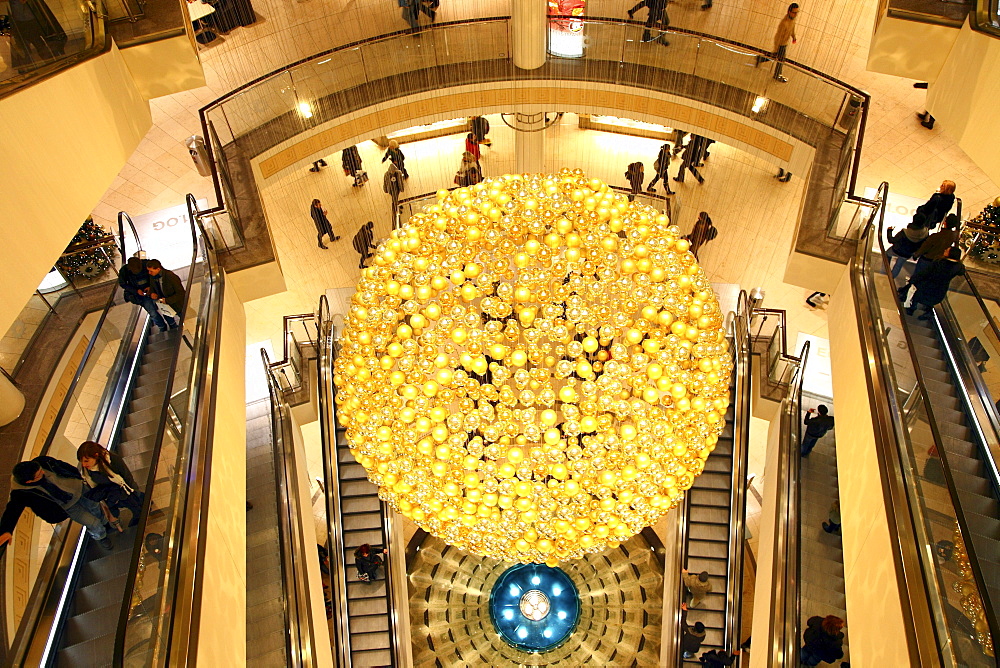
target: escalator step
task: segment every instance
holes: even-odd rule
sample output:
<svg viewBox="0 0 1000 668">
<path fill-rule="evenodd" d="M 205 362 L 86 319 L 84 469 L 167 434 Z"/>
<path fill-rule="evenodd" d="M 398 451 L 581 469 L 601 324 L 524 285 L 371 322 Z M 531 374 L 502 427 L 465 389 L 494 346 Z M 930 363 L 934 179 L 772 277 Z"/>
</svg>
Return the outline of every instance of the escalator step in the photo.
<svg viewBox="0 0 1000 668">
<path fill-rule="evenodd" d="M 137 425 L 126 427 L 123 431 L 124 439 L 127 441 L 147 437 L 155 437 L 159 426 L 158 421 L 150 421 Z"/>
<path fill-rule="evenodd" d="M 961 426 L 966 426 L 966 420 L 964 412 L 958 409 L 950 408 L 945 405 L 952 400 L 957 401 L 953 396 L 946 396 L 932 392 L 928 395 L 931 402 L 934 418 L 939 428 L 945 424 L 949 424 Z"/>
<path fill-rule="evenodd" d="M 951 382 L 942 382 L 924 378 L 924 386 L 929 395 L 933 397 L 937 395 L 944 397 L 953 398 L 957 396 L 957 394 Z"/>
<path fill-rule="evenodd" d="M 718 524 L 728 527 L 730 519 L 730 514 L 727 508 L 717 508 L 698 506 L 690 506 L 689 518 L 691 522 Z"/>
<path fill-rule="evenodd" d="M 156 406 L 149 408 L 134 412 L 130 412 L 126 417 L 124 426 L 129 427 L 149 422 L 158 423 L 162 411 L 160 406 Z"/>
<path fill-rule="evenodd" d="M 344 516 L 342 519 L 342 526 L 345 531 L 370 530 L 375 529 L 381 530 L 382 524 L 382 520 L 381 513 L 371 513 L 357 514 Z"/>
<path fill-rule="evenodd" d="M 688 548 L 689 557 L 711 558 L 723 561 L 728 553 L 728 545 L 704 541 L 689 541 Z"/>
<path fill-rule="evenodd" d="M 722 559 L 711 557 L 694 557 L 689 554 L 687 565 L 689 572 L 695 573 L 699 573 L 706 570 L 710 573 L 720 573 L 725 572 L 727 565 L 727 559 Z"/>
<path fill-rule="evenodd" d="M 121 606 L 119 594 L 119 601 L 114 604 L 92 610 L 82 614 L 75 615 L 67 619 L 64 631 L 64 645 L 71 646 L 86 642 L 92 638 L 105 636 L 109 634 L 113 636 L 117 626 Z"/>
<path fill-rule="evenodd" d="M 117 452 L 124 457 L 139 456 L 147 455 L 155 448 L 155 434 L 152 434 L 144 436 L 120 441 Z"/>
<path fill-rule="evenodd" d="M 133 398 L 129 403 L 129 410 L 135 412 L 155 407 L 160 408 L 162 405 L 162 397 L 156 394 L 153 394 L 138 398 Z"/>
<path fill-rule="evenodd" d="M 992 484 L 985 479 L 981 477 L 969 475 L 959 470 L 952 468 L 952 476 L 961 496 L 972 494 L 987 497 L 991 497 L 992 493 Z"/>
<path fill-rule="evenodd" d="M 688 529 L 689 540 L 702 540 L 726 543 L 728 546 L 729 528 L 728 524 L 722 525 L 718 524 L 698 523 L 690 523 Z"/>
<path fill-rule="evenodd" d="M 386 616 L 387 610 L 386 598 L 363 598 L 365 599 L 348 600 L 348 613 L 351 618 L 372 615 Z"/>
<path fill-rule="evenodd" d="M 728 491 L 731 487 L 731 475 L 723 473 L 718 473 L 709 471 L 705 471 L 695 479 L 695 486 L 699 489 L 726 490 L 728 495 Z"/>
<path fill-rule="evenodd" d="M 110 665 L 109 657 L 113 654 L 115 637 L 113 633 L 101 637 L 91 638 L 84 642 L 70 646 L 65 646 L 57 652 L 56 665 L 71 668 L 79 666 L 103 666 Z"/>
<path fill-rule="evenodd" d="M 367 479 L 367 474 L 364 468 L 359 463 L 348 463 L 340 466 L 339 469 L 339 479 L 342 481 Z"/>
<path fill-rule="evenodd" d="M 392 656 L 388 650 L 380 649 L 376 650 L 360 651 L 351 653 L 351 662 L 352 668 L 379 668 L 392 665 Z"/>
<path fill-rule="evenodd" d="M 350 629 L 352 634 L 359 633 L 386 632 L 389 627 L 389 621 L 387 616 L 379 615 L 370 615 L 368 616 L 355 617 L 350 620 Z"/>
<path fill-rule="evenodd" d="M 347 551 L 351 553 L 351 562 L 353 565 L 353 550 L 364 544 L 375 545 L 381 544 L 382 540 L 382 534 L 381 529 L 363 529 L 361 530 L 344 530 L 343 533 L 345 547 Z"/>
<path fill-rule="evenodd" d="M 73 608 L 75 614 L 82 614 L 100 608 L 111 606 L 120 606 L 122 594 L 127 580 L 127 575 L 122 575 L 110 581 L 99 582 L 77 589 L 74 595 Z"/>
<path fill-rule="evenodd" d="M 947 456 L 948 463 L 952 472 L 960 472 L 965 475 L 980 478 L 984 477 L 984 467 L 980 460 L 959 454 L 948 449 Z"/>
<path fill-rule="evenodd" d="M 160 373 L 169 372 L 171 366 L 174 360 L 169 356 L 159 359 L 148 359 L 144 356 L 139 369 L 140 378 L 146 375 L 151 375 Z"/>
<path fill-rule="evenodd" d="M 370 481 L 366 480 L 346 481 L 341 481 L 340 486 L 341 498 L 351 497 L 377 496 L 377 489 Z"/>
<path fill-rule="evenodd" d="M 732 470 L 732 461 L 730 457 L 722 456 L 716 456 L 715 453 L 706 460 L 705 471 L 720 473 L 730 475 Z"/>
<path fill-rule="evenodd" d="M 364 497 L 344 498 L 341 502 L 341 514 L 345 516 L 357 513 L 367 513 L 371 512 L 380 513 L 381 505 L 380 500 L 375 496 L 368 496 Z"/>
<path fill-rule="evenodd" d="M 352 631 L 350 639 L 352 655 L 356 652 L 369 650 L 390 649 L 390 638 L 388 632 L 356 633 Z"/>
<path fill-rule="evenodd" d="M 717 507 L 723 507 L 728 509 L 730 500 L 730 493 L 727 491 L 723 491 L 712 489 L 692 488 L 688 493 L 691 504 L 704 506 Z"/>
</svg>

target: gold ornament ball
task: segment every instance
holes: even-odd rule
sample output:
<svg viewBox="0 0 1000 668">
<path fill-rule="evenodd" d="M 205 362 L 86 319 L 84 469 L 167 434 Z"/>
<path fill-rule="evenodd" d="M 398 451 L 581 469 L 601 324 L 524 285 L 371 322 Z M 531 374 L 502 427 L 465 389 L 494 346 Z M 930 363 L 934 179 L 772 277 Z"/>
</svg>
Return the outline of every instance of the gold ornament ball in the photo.
<svg viewBox="0 0 1000 668">
<path fill-rule="evenodd" d="M 438 192 L 437 199 L 380 245 L 371 268 L 364 270 L 351 303 L 334 372 L 337 413 L 353 452 L 384 500 L 427 531 L 460 548 L 497 559 L 552 564 L 617 545 L 669 512 L 700 474 L 723 429 L 732 364 L 719 305 L 706 276 L 667 216 L 623 196 L 577 169 L 552 174 L 503 175 L 468 188 Z"/>
</svg>

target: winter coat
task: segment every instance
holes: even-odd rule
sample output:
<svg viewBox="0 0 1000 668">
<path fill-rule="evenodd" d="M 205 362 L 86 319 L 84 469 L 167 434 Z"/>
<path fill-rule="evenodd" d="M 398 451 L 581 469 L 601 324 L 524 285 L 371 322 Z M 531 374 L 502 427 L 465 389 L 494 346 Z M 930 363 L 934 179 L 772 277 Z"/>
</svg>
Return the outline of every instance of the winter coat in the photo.
<svg viewBox="0 0 1000 668">
<path fill-rule="evenodd" d="M 183 308 L 186 291 L 180 278 L 174 272 L 162 267 L 158 276 L 151 276 L 152 291 L 160 298 L 164 299 L 165 303 L 175 310 L 179 315 Z"/>
<path fill-rule="evenodd" d="M 80 464 L 78 469 L 83 478 L 86 487 L 85 496 L 89 499 L 95 501 L 105 501 L 111 510 L 116 511 L 123 506 L 129 506 L 133 508 L 141 505 L 142 494 L 137 487 L 135 479 L 122 457 L 116 453 L 108 452 L 108 459 L 107 465 L 113 476 L 108 475 L 95 465 L 95 469 L 86 469 Z"/>
<path fill-rule="evenodd" d="M 697 607 L 704 599 L 707 594 L 711 592 L 712 586 L 710 581 L 702 582 L 699 578 L 698 574 L 688 573 L 682 575 L 682 579 L 683 583 L 692 594 L 692 599 L 690 607 Z"/>
<path fill-rule="evenodd" d="M 402 169 L 405 161 L 405 156 L 399 148 L 388 148 L 381 161 L 384 163 L 387 159 L 399 168 Z"/>
<path fill-rule="evenodd" d="M 638 193 L 642 190 L 644 179 L 644 165 L 640 162 L 636 162 L 628 165 L 625 175 L 631 186 L 634 193 Z"/>
<path fill-rule="evenodd" d="M 372 551 L 366 556 L 361 554 L 360 549 L 354 552 L 355 560 L 355 564 L 359 571 L 365 573 L 374 574 L 382 564 L 382 559 L 380 555 Z"/>
<path fill-rule="evenodd" d="M 403 180 L 403 174 L 396 166 L 394 162 L 385 173 L 383 184 L 383 188 L 384 192 L 391 195 L 395 200 L 404 189 Z"/>
<path fill-rule="evenodd" d="M 471 131 L 478 141 L 481 141 L 485 139 L 490 130 L 490 125 L 487 119 L 482 116 L 477 116 L 472 119 L 471 124 Z"/>
<path fill-rule="evenodd" d="M 706 636 L 706 630 L 699 633 L 692 627 L 687 624 L 687 610 L 683 610 L 681 616 L 682 634 L 680 651 L 694 654 L 699 650 Z"/>
<path fill-rule="evenodd" d="M 315 225 L 319 236 L 326 234 L 330 236 L 334 236 L 331 224 L 328 219 L 324 210 L 320 207 L 310 206 L 310 214 Z"/>
<path fill-rule="evenodd" d="M 0 533 L 12 533 L 25 508 L 29 509 L 42 520 L 53 524 L 61 522 L 68 518 L 65 509 L 74 506 L 84 494 L 85 486 L 78 470 L 73 465 L 61 460 L 46 456 L 40 456 L 30 460 L 40 465 L 46 479 L 69 495 L 68 499 L 60 501 L 55 498 L 45 489 L 37 484 L 24 485 L 11 478 L 11 490 L 9 500 L 0 519 Z"/>
<path fill-rule="evenodd" d="M 342 165 L 345 175 L 352 176 L 358 171 L 362 169 L 362 160 L 359 152 L 356 146 L 350 146 L 342 151 Z"/>
<path fill-rule="evenodd" d="M 148 272 L 146 265 L 147 261 L 142 259 L 142 269 L 139 274 L 134 274 L 126 267 L 122 267 L 119 273 L 118 281 L 124 292 L 124 298 L 127 303 L 132 303 L 137 304 L 141 302 L 143 297 L 151 290 L 151 277 Z"/>
<path fill-rule="evenodd" d="M 812 437 L 818 438 L 824 436 L 828 431 L 834 427 L 834 417 L 829 415 L 815 414 L 807 413 L 804 420 L 806 427 L 806 435 Z"/>
<path fill-rule="evenodd" d="M 954 277 L 965 274 L 965 268 L 962 262 L 945 258 L 938 260 L 920 270 L 909 280 L 916 288 L 913 298 L 914 302 L 930 307 L 937 305 L 946 297 L 951 281 Z"/>
<path fill-rule="evenodd" d="M 926 238 L 922 243 L 917 251 L 913 253 L 913 257 L 922 257 L 931 261 L 943 258 L 946 251 L 958 241 L 960 232 L 956 229 L 942 229 Z"/>
<path fill-rule="evenodd" d="M 953 206 L 956 198 L 955 193 L 947 193 L 935 192 L 926 203 L 917 208 L 917 212 L 924 214 L 929 227 L 933 227 L 943 221 Z"/>
<path fill-rule="evenodd" d="M 928 236 L 928 232 L 927 228 L 913 228 L 909 226 L 897 232 L 890 238 L 892 251 L 899 257 L 910 258 L 921 246 L 923 242 Z"/>
<path fill-rule="evenodd" d="M 807 629 L 803 632 L 804 649 L 822 661 L 831 662 L 838 660 L 844 656 L 842 647 L 844 638 L 843 631 L 834 636 L 829 634 L 822 628 L 823 617 L 815 616 L 807 620 Z"/>
</svg>

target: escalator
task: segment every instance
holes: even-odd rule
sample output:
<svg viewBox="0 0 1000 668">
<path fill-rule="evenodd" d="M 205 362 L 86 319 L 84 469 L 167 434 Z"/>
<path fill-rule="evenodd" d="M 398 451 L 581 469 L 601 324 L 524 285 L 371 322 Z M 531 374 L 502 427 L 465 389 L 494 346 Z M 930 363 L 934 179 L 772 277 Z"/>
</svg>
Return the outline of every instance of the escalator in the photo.
<svg viewBox="0 0 1000 668">
<path fill-rule="evenodd" d="M 119 612 L 125 591 L 136 528 L 127 528 L 134 518 L 126 509 L 120 518 L 124 533 L 110 532 L 115 548 L 108 552 L 88 538 L 75 590 L 68 601 L 69 609 L 56 658 L 55 665 L 72 666 L 93 666 L 108 665 L 113 652 Z M 138 360 L 138 367 L 130 399 L 123 413 L 124 421 L 120 439 L 109 447 L 121 455 L 132 472 L 139 489 L 146 490 L 161 416 L 163 397 L 169 385 L 173 363 L 179 352 L 180 335 L 177 329 L 165 333 L 147 334 L 148 339 Z"/>
<path fill-rule="evenodd" d="M 885 254 L 887 183 L 881 185 L 862 233 L 850 274 L 872 411 L 877 456 L 889 530 L 894 537 L 892 555 L 896 587 L 904 607 L 904 635 L 910 665 L 998 666 L 994 643 L 1000 635 L 1000 493 L 1000 423 L 994 398 L 1000 351 L 999 304 L 985 301 L 971 278 L 954 278 L 947 297 L 922 320 L 906 314 Z"/>
<path fill-rule="evenodd" d="M 711 590 L 697 607 L 690 608 L 687 614 L 687 624 L 704 623 L 706 632 L 701 651 L 720 649 L 732 652 L 740 645 L 745 531 L 745 502 L 749 429 L 751 362 L 749 343 L 749 316 L 746 292 L 740 292 L 730 342 L 735 354 L 735 365 L 730 387 L 730 404 L 725 415 L 725 426 L 701 473 L 685 496 L 683 508 L 684 518 L 680 523 L 682 546 L 680 554 L 681 564 L 693 575 L 708 572 Z M 697 656 L 688 659 L 678 656 L 678 665 L 699 665 Z"/>
<path fill-rule="evenodd" d="M 350 452 L 345 430 L 337 425 L 333 384 L 333 363 L 337 355 L 336 333 L 325 295 L 320 301 L 318 312 L 319 340 L 319 407 L 323 449 L 324 474 L 326 479 L 327 509 L 333 592 L 334 633 L 337 652 L 335 659 L 338 666 L 359 668 L 398 665 L 396 642 L 397 629 L 393 579 L 393 555 L 382 555 L 384 568 L 374 582 L 360 581 L 355 563 L 355 549 L 364 544 L 370 545 L 376 553 L 390 544 L 392 511 L 378 498 L 378 490 L 367 478 L 365 471 Z"/>
<path fill-rule="evenodd" d="M 185 277 L 186 298 L 181 328 L 165 333 L 152 333 L 148 313 L 133 304 L 122 303 L 118 284 L 108 285 L 108 301 L 93 330 L 80 334 L 87 345 L 39 453 L 75 462 L 76 446 L 83 440 L 97 441 L 122 455 L 145 498 L 137 517 L 126 509 L 121 512 L 122 531 L 108 529 L 114 548 L 106 552 L 71 521 L 55 526 L 44 549 L 20 622 L 5 656 L 5 666 L 87 666 L 182 665 L 193 660 L 197 647 L 197 624 L 192 622 L 192 600 L 201 592 L 194 578 L 203 571 L 203 539 L 207 518 L 209 473 L 211 469 L 212 427 L 217 379 L 214 372 L 219 345 L 224 277 L 189 196 L 192 243 L 191 265 L 177 272 Z M 120 249 L 125 257 L 124 221 L 129 223 L 137 243 L 138 238 L 126 213 L 119 220 Z M 11 587 L 7 579 L 0 578 L 1 587 Z"/>
</svg>

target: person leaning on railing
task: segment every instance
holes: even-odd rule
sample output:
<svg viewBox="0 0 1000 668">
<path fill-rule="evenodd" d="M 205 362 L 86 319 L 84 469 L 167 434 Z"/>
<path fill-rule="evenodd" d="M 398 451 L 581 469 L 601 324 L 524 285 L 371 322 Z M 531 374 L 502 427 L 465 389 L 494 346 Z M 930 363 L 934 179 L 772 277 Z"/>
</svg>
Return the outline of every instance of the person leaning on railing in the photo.
<svg viewBox="0 0 1000 668">
<path fill-rule="evenodd" d="M 48 61 L 63 55 L 67 39 L 67 35 L 44 0 L 8 0 L 11 23 L 11 49 L 12 65 L 21 72 L 34 61 Z M 32 48 L 38 55 L 34 60 L 31 55 Z"/>
<path fill-rule="evenodd" d="M 178 328 L 183 317 L 183 310 L 186 292 L 182 280 L 173 272 L 164 268 L 159 260 L 151 259 L 146 262 L 147 270 L 151 278 L 151 286 L 152 292 L 150 296 L 160 304 L 165 304 L 175 314 L 170 317 L 169 312 L 165 313 L 163 307 L 158 307 L 169 328 Z"/>
<path fill-rule="evenodd" d="M 22 461 L 13 467 L 10 496 L 0 520 L 0 547 L 11 541 L 13 532 L 24 510 L 28 508 L 41 519 L 52 524 L 60 523 L 68 518 L 84 526 L 90 536 L 104 548 L 110 550 L 113 546 L 104 524 L 103 513 L 98 503 L 87 498 L 85 492 L 87 488 L 79 471 L 72 464 L 52 457 L 40 456 L 28 461 Z"/>
</svg>

